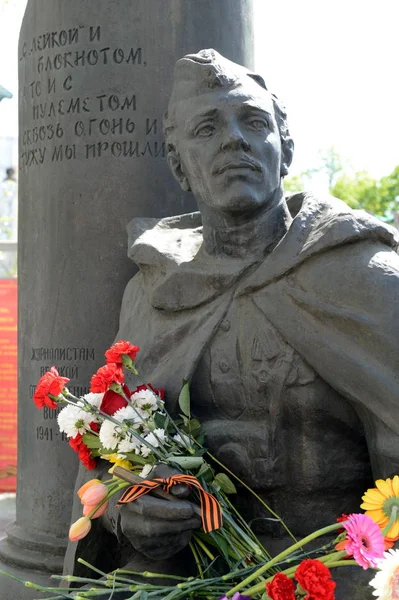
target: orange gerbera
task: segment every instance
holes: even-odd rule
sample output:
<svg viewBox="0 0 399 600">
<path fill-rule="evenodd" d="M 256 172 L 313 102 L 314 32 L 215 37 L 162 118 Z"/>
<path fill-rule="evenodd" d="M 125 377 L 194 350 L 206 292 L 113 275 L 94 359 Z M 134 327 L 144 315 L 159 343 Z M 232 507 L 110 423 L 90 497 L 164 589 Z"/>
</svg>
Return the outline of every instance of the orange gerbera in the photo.
<svg viewBox="0 0 399 600">
<path fill-rule="evenodd" d="M 399 534 L 399 476 L 395 475 L 392 479 L 389 478 L 385 480 L 380 479 L 375 482 L 377 487 L 368 489 L 362 498 L 363 502 L 360 507 L 366 511 L 365 514 L 372 518 L 382 529 L 386 539 L 394 541 L 398 538 Z"/>
</svg>

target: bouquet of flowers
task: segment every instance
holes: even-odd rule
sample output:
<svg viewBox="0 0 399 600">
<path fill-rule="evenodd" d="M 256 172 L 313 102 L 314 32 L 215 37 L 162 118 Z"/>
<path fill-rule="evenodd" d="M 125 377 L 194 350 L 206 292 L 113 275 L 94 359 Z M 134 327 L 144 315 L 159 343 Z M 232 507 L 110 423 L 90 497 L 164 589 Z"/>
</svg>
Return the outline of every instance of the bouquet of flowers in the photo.
<svg viewBox="0 0 399 600">
<path fill-rule="evenodd" d="M 313 600 L 333 600 L 335 587 L 330 568 L 353 565 L 380 570 L 371 582 L 376 596 L 382 600 L 391 600 L 399 596 L 399 550 L 383 551 L 390 549 L 399 536 L 399 476 L 376 482 L 377 487 L 366 491 L 361 508 L 366 509 L 366 514 L 343 515 L 336 522 L 297 541 L 283 522 L 258 495 L 207 451 L 200 423 L 191 413 L 188 381 L 184 382 L 179 398 L 180 414 L 172 418 L 165 405 L 164 391 L 142 382 L 132 392 L 125 383 L 125 370 L 140 378 L 134 360 L 140 348 L 123 340 L 116 343 L 105 353 L 106 363 L 91 379 L 90 393 L 80 398 L 73 396 L 66 386 L 69 380 L 60 376 L 54 366 L 39 381 L 33 399 L 39 409 L 44 406 L 54 409 L 64 404 L 57 417 L 60 430 L 68 436 L 69 442 L 87 469 L 94 469 L 98 457 L 109 461 L 111 477 L 105 480 L 91 479 L 77 491 L 82 503 L 82 517 L 71 526 L 69 536 L 72 541 L 77 541 L 89 534 L 92 520 L 103 515 L 112 496 L 122 493 L 118 505 L 134 501 L 145 494 L 156 494 L 170 501 L 175 499 L 170 493 L 175 485 L 185 484 L 190 492 L 189 501 L 194 503 L 194 512 L 201 517 L 202 530 L 194 533 L 190 545 L 197 574 L 183 579 L 170 574 L 138 573 L 120 569 L 108 574 L 88 564 L 102 579 L 53 576 L 90 585 L 90 589 L 46 588 L 27 582 L 23 583 L 42 591 L 57 592 L 52 598 L 111 598 L 110 589 L 125 592 L 130 600 L 183 600 L 199 598 L 245 600 L 251 598 L 275 600 L 294 600 L 298 598 Z M 237 482 L 249 489 L 292 538 L 293 545 L 272 558 L 230 500 Z M 320 548 L 308 552 L 306 546 L 318 538 L 335 532 L 337 536 Z M 166 464 L 174 471 L 166 478 L 151 476 L 159 464 Z M 170 580 L 170 585 L 157 585 L 150 580 L 160 577 L 166 581 Z M 221 472 L 214 472 L 217 464 Z"/>
</svg>

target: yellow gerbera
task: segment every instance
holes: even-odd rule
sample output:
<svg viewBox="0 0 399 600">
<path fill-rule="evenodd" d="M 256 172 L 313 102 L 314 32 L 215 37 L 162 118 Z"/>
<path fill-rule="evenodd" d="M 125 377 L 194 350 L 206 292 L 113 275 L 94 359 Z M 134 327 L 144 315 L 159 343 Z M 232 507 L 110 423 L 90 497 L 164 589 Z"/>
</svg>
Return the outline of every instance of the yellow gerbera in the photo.
<svg viewBox="0 0 399 600">
<path fill-rule="evenodd" d="M 368 489 L 362 498 L 363 502 L 360 507 L 366 511 L 365 514 L 371 517 L 380 527 L 383 531 L 386 538 L 393 540 L 397 539 L 399 535 L 399 476 L 395 475 L 392 480 L 389 478 L 385 480 L 380 479 L 375 482 L 377 487 Z"/>
<path fill-rule="evenodd" d="M 127 470 L 132 471 L 133 467 L 132 463 L 126 459 L 119 458 L 117 454 L 113 453 L 114 454 L 103 455 L 100 457 L 114 464 L 108 472 L 112 474 L 115 467 L 115 466 L 119 466 Z"/>
</svg>

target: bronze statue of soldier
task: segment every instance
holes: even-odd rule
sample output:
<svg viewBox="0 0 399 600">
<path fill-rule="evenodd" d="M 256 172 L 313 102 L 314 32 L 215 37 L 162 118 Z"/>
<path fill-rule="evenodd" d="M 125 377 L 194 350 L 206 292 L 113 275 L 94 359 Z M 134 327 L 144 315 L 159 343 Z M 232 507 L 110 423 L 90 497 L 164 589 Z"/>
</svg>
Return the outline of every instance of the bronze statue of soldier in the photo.
<svg viewBox="0 0 399 600">
<path fill-rule="evenodd" d="M 398 338 L 399 261 L 397 232 L 362 211 L 353 211 L 338 199 L 301 193 L 286 199 L 282 186 L 294 153 L 283 104 L 269 92 L 262 78 L 208 49 L 178 60 L 165 125 L 168 164 L 182 189 L 194 192 L 200 212 L 163 219 L 137 219 L 129 225 L 129 255 L 141 270 L 127 285 L 122 306 L 118 339 L 127 339 L 142 347 L 137 363 L 147 381 L 166 390 L 166 398 L 172 412 L 183 378 L 190 380 L 193 411 L 206 429 L 208 448 L 271 505 L 298 538 L 335 520 L 342 513 L 358 512 L 362 494 L 374 481 L 399 472 L 399 413 Z M 105 523 L 97 523 L 97 541 L 82 541 L 67 551 L 67 570 L 71 572 L 74 556 L 100 557 L 105 546 L 117 548 L 107 556 L 108 569 L 128 563 L 136 569 L 183 571 L 191 532 L 200 523 L 184 500 L 176 505 L 148 497 L 109 513 Z M 283 528 L 243 489 L 236 501 L 271 554 L 288 544 Z M 333 576 L 338 582 L 336 600 L 366 598 L 370 574 L 352 569 Z"/>
</svg>

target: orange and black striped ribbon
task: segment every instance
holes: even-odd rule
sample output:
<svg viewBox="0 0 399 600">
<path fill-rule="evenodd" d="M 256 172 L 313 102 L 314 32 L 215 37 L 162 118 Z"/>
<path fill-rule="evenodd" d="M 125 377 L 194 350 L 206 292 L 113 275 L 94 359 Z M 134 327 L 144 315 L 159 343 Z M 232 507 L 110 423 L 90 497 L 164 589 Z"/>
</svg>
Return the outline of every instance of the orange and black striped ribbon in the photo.
<svg viewBox="0 0 399 600">
<path fill-rule="evenodd" d="M 186 484 L 189 488 L 193 487 L 197 488 L 200 499 L 202 524 L 204 532 L 207 533 L 222 527 L 222 510 L 216 498 L 204 490 L 200 483 L 194 476 L 186 475 L 174 475 L 166 479 L 156 478 L 152 480 L 144 480 L 140 483 L 128 488 L 122 495 L 117 505 L 131 502 L 159 487 L 161 487 L 165 492 L 169 492 L 172 487 L 177 484 Z"/>
</svg>

